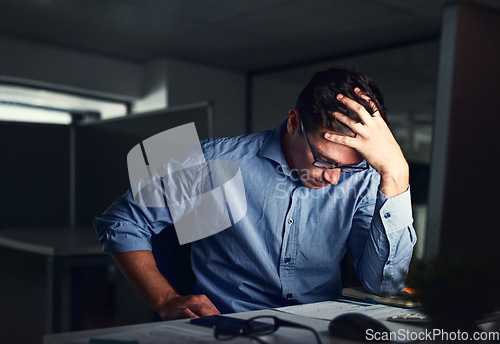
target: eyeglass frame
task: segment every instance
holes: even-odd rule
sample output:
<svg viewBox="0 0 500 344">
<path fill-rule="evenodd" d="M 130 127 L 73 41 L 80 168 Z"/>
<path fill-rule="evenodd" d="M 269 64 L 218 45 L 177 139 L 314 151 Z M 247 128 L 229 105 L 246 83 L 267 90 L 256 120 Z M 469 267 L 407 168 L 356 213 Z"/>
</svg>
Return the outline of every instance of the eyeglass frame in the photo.
<svg viewBox="0 0 500 344">
<path fill-rule="evenodd" d="M 345 172 L 349 173 L 360 172 L 369 168 L 368 164 L 365 166 L 349 165 L 344 165 L 319 159 L 315 152 L 313 147 L 308 138 L 307 134 L 303 125 L 302 119 L 299 119 L 300 123 L 301 131 L 305 138 L 309 148 L 314 160 L 312 164 L 313 166 L 324 169 L 333 169 L 340 168 L 341 172 Z"/>
<path fill-rule="evenodd" d="M 316 330 L 312 327 L 282 319 L 272 315 L 260 315 L 247 319 L 242 323 L 240 328 L 235 331 L 235 328 L 230 328 L 235 332 L 223 334 L 221 337 L 218 331 L 221 329 L 229 330 L 219 323 L 214 326 L 214 337 L 218 340 L 224 341 L 233 339 L 239 336 L 245 336 L 256 340 L 261 343 L 267 343 L 257 336 L 265 335 L 269 335 L 276 332 L 281 326 L 304 329 L 312 332 L 318 344 L 323 344 Z M 273 324 L 273 328 L 269 330 L 264 330 L 261 332 L 252 328 L 252 322 L 266 318 L 273 319 Z"/>
</svg>

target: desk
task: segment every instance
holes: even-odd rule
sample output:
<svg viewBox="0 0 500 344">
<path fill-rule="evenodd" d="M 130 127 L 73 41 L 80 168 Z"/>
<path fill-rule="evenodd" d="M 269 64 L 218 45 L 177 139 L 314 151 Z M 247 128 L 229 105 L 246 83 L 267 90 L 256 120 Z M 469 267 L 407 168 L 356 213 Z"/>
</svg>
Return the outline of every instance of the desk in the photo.
<svg viewBox="0 0 500 344">
<path fill-rule="evenodd" d="M 123 340 L 139 340 L 140 344 L 195 343 L 256 343 L 247 338 L 238 337 L 230 341 L 222 342 L 214 339 L 212 329 L 190 324 L 188 319 L 178 320 L 93 330 L 47 335 L 44 338 L 43 344 L 88 344 L 91 338 Z M 351 341 L 330 337 L 328 330 L 329 320 L 321 319 L 347 312 L 361 311 L 383 322 L 393 332 L 403 329 L 414 332 L 420 332 L 424 330 L 423 326 L 413 325 L 391 322 L 384 320 L 389 316 L 416 311 L 386 306 L 334 301 L 327 301 L 318 303 L 280 308 L 239 313 L 229 315 L 245 319 L 259 315 L 273 315 L 287 320 L 301 323 L 314 328 L 319 334 L 323 343 L 354 343 Z M 309 331 L 291 328 L 282 328 L 273 334 L 261 338 L 269 343 L 314 343 L 314 339 Z"/>
<path fill-rule="evenodd" d="M 104 254 L 96 236 L 94 229 L 90 227 L 24 227 L 19 228 L 8 228 L 0 229 L 0 245 L 12 249 L 38 254 L 45 256 L 46 266 L 46 333 L 50 333 L 67 330 L 67 326 L 63 324 L 63 314 L 70 314 L 63 311 L 63 298 L 65 287 L 70 287 L 68 280 L 69 270 L 73 267 L 91 265 L 106 265 L 112 263 L 112 259 Z"/>
</svg>

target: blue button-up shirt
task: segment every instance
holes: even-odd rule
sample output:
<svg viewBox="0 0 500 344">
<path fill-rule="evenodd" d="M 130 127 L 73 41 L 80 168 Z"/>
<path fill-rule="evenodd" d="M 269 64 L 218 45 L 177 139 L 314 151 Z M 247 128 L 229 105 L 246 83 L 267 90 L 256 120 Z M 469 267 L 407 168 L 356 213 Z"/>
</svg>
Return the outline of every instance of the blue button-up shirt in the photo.
<svg viewBox="0 0 500 344">
<path fill-rule="evenodd" d="M 197 280 L 197 292 L 205 294 L 221 312 L 237 312 L 288 305 L 295 302 L 304 303 L 335 299 L 341 294 L 341 279 L 339 263 L 347 251 L 351 254 L 359 279 L 370 292 L 381 294 L 394 294 L 402 288 L 417 237 L 413 228 L 409 191 L 389 199 L 378 190 L 380 175 L 371 168 L 363 172 L 341 174 L 338 184 L 316 189 L 304 187 L 294 172 L 290 170 L 281 147 L 280 136 L 284 128 L 283 124 L 274 130 L 240 137 L 207 139 L 201 143 L 206 160 L 230 160 L 239 164 L 244 184 L 247 212 L 243 219 L 221 232 L 191 244 L 192 268 Z M 114 253 L 135 250 L 150 250 L 150 237 L 173 223 L 167 208 L 146 208 L 135 203 L 129 191 L 94 221 L 99 239 L 107 252 Z"/>
</svg>

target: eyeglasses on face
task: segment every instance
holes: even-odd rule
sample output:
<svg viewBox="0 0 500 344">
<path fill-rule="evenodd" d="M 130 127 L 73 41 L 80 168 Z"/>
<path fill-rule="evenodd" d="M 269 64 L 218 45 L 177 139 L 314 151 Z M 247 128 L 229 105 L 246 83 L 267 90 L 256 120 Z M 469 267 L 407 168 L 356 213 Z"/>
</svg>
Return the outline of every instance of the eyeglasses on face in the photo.
<svg viewBox="0 0 500 344">
<path fill-rule="evenodd" d="M 334 169 L 339 168 L 343 172 L 351 173 L 355 172 L 359 172 L 365 170 L 369 168 L 368 164 L 364 161 L 359 164 L 355 165 L 342 165 L 337 163 L 325 161 L 326 160 L 319 159 L 315 152 L 315 151 L 310 142 L 307 135 L 303 125 L 302 120 L 300 120 L 301 131 L 302 131 L 314 160 L 312 164 L 313 166 L 324 169 Z"/>
<path fill-rule="evenodd" d="M 249 319 L 237 326 L 229 326 L 222 324 L 215 325 L 214 330 L 214 335 L 217 340 L 228 340 L 233 339 L 238 336 L 245 336 L 253 339 L 260 343 L 266 344 L 267 343 L 258 336 L 268 335 L 277 331 L 281 326 L 288 327 L 299 328 L 311 331 L 317 343 L 318 344 L 322 344 L 321 340 L 317 332 L 311 327 L 301 324 L 281 319 L 277 317 L 263 315 L 265 316 L 257 316 Z"/>
</svg>

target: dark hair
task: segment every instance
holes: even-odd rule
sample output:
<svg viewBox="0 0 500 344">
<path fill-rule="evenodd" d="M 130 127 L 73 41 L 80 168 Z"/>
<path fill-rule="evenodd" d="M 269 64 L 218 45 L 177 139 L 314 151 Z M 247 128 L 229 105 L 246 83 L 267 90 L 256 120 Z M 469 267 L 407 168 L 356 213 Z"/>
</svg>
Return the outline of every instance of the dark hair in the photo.
<svg viewBox="0 0 500 344">
<path fill-rule="evenodd" d="M 361 74 L 357 70 L 344 68 L 332 68 L 327 70 L 316 73 L 302 91 L 297 100 L 296 107 L 306 128 L 315 128 L 321 126 L 331 131 L 344 135 L 354 136 L 352 130 L 331 115 L 332 112 L 339 112 L 359 122 L 360 120 L 359 116 L 352 110 L 339 101 L 336 97 L 340 93 L 356 101 L 366 108 L 371 115 L 374 112 L 369 103 L 360 97 L 354 92 L 354 88 L 358 87 L 372 100 L 379 111 L 383 119 L 387 122 L 383 98 L 382 94 L 371 78 Z"/>
</svg>

